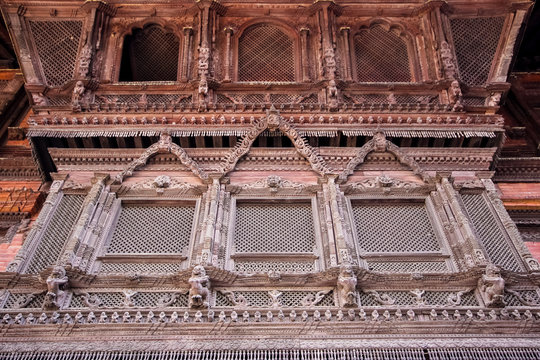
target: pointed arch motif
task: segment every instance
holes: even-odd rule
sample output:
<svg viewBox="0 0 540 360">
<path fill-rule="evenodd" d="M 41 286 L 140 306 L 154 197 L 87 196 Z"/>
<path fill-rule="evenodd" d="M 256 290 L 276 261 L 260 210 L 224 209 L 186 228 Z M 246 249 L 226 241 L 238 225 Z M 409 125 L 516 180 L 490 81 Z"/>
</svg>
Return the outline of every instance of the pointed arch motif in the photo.
<svg viewBox="0 0 540 360">
<path fill-rule="evenodd" d="M 285 134 L 291 141 L 298 152 L 301 155 L 310 163 L 312 170 L 322 176 L 332 173 L 332 171 L 314 148 L 310 146 L 306 140 L 298 132 L 293 125 L 286 121 L 274 107 L 267 112 L 267 116 L 254 123 L 253 127 L 246 133 L 242 139 L 229 153 L 220 165 L 222 176 L 233 170 L 237 163 L 250 149 L 255 140 L 263 131 L 267 129 L 271 131 L 279 130 Z"/>
<path fill-rule="evenodd" d="M 413 158 L 404 154 L 398 146 L 386 139 L 386 138 L 383 132 L 377 132 L 372 139 L 359 149 L 355 157 L 349 161 L 343 172 L 339 176 L 340 182 L 346 182 L 349 175 L 353 173 L 357 166 L 364 163 L 366 156 L 373 151 L 382 152 L 389 152 L 395 155 L 400 163 L 407 165 L 412 169 L 414 174 L 420 176 L 425 183 L 429 182 L 430 178 Z"/>
<path fill-rule="evenodd" d="M 134 171 L 147 164 L 149 158 L 161 153 L 172 153 L 180 160 L 182 164 L 189 168 L 193 173 L 201 179 L 204 180 L 208 179 L 208 175 L 201 169 L 197 163 L 190 158 L 183 148 L 173 142 L 171 136 L 167 133 L 162 133 L 160 136 L 160 140 L 148 147 L 142 155 L 137 159 L 131 162 L 122 172 L 115 176 L 114 183 L 118 184 L 122 183 L 125 178 L 133 175 Z"/>
</svg>

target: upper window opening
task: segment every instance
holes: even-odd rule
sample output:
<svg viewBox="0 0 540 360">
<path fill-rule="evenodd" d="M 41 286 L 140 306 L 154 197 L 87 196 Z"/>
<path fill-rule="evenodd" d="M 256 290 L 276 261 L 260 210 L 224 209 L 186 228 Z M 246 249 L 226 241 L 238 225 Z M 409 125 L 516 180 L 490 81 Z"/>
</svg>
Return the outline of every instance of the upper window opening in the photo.
<svg viewBox="0 0 540 360">
<path fill-rule="evenodd" d="M 119 81 L 177 81 L 179 51 L 179 40 L 174 33 L 168 32 L 160 26 L 155 24 L 151 24 L 141 29 L 135 29 L 132 34 L 125 37 L 124 42 Z"/>
<path fill-rule="evenodd" d="M 354 46 L 356 61 L 356 66 L 357 80 L 360 82 L 411 82 L 411 72 L 407 46 L 404 40 L 398 35 L 391 31 L 387 31 L 379 24 L 368 29 L 362 30 L 354 37 Z"/>
<path fill-rule="evenodd" d="M 238 61 L 238 81 L 295 82 L 295 71 L 294 44 L 292 39 L 284 32 L 280 28 L 270 24 L 258 24 L 250 27 L 245 30 L 239 40 Z"/>
</svg>

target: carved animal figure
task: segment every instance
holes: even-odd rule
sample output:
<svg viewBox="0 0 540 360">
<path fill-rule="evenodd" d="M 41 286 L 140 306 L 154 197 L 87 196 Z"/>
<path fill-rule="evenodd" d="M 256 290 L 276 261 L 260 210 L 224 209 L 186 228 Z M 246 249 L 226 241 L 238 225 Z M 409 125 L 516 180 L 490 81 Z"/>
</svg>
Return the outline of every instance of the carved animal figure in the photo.
<svg viewBox="0 0 540 360">
<path fill-rule="evenodd" d="M 500 275 L 500 269 L 496 266 L 492 264 L 488 264 L 486 268 L 485 273 L 479 280 L 478 287 L 481 295 L 484 302 L 487 307 L 494 307 L 505 306 L 504 300 L 504 293 L 505 281 Z"/>
<path fill-rule="evenodd" d="M 347 264 L 341 266 L 339 275 L 337 285 L 338 294 L 340 302 L 343 306 L 352 307 L 357 305 L 356 300 L 356 291 L 357 279 L 351 266 Z"/>
<path fill-rule="evenodd" d="M 44 303 L 44 308 L 48 310 L 55 310 L 61 308 L 65 298 L 65 293 L 62 288 L 68 281 L 65 270 L 62 266 L 55 266 L 50 276 L 46 279 L 47 288 L 47 292 Z"/>
<path fill-rule="evenodd" d="M 192 271 L 192 275 L 188 281 L 190 285 L 189 296 L 189 308 L 207 308 L 208 304 L 209 290 L 208 291 L 209 283 L 209 279 L 203 266 L 197 264 Z"/>
</svg>

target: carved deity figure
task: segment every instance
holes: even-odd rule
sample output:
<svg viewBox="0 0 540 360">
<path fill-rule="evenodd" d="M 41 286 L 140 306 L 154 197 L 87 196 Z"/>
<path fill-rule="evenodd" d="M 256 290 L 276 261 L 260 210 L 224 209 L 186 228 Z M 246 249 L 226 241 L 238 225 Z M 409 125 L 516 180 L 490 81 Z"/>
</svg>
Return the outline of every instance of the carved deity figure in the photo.
<svg viewBox="0 0 540 360">
<path fill-rule="evenodd" d="M 446 77 L 450 79 L 454 79 L 455 77 L 455 67 L 453 59 L 453 57 L 451 49 L 449 45 L 446 41 L 442 41 L 441 46 L 440 53 L 443 65 L 444 70 Z"/>
<path fill-rule="evenodd" d="M 450 103 L 454 105 L 454 110 L 461 110 L 463 106 L 462 105 L 462 94 L 460 86 L 458 80 L 453 80 L 455 81 L 452 81 L 450 89 L 448 90 Z"/>
<path fill-rule="evenodd" d="M 341 304 L 346 307 L 352 307 L 357 305 L 356 298 L 356 291 L 357 279 L 352 268 L 350 264 L 343 264 L 340 269 L 340 273 L 338 277 L 337 286 L 338 296 Z"/>
<path fill-rule="evenodd" d="M 73 91 L 72 102 L 73 107 L 78 107 L 85 92 L 85 90 L 84 83 L 81 81 L 77 81 Z"/>
<path fill-rule="evenodd" d="M 200 265 L 196 265 L 192 271 L 192 275 L 188 281 L 190 285 L 189 296 L 189 308 L 207 308 L 209 303 L 208 304 L 209 292 L 209 278 L 206 274 L 205 268 Z"/>
<path fill-rule="evenodd" d="M 478 284 L 478 288 L 484 302 L 487 307 L 500 307 L 505 306 L 504 299 L 504 294 L 505 280 L 501 277 L 500 273 L 500 269 L 496 266 L 492 264 L 488 264 L 485 269 L 485 273 L 479 280 Z"/>
<path fill-rule="evenodd" d="M 501 94 L 499 93 L 492 93 L 488 101 L 488 106 L 498 106 L 501 99 Z"/>
<path fill-rule="evenodd" d="M 374 150 L 377 152 L 385 152 L 387 148 L 387 145 L 386 138 L 383 132 L 376 132 L 373 138 L 374 144 Z"/>
<path fill-rule="evenodd" d="M 329 83 L 327 90 L 327 94 L 328 104 L 331 108 L 336 108 L 338 105 L 338 92 L 335 80 L 330 80 Z"/>
<path fill-rule="evenodd" d="M 65 269 L 61 266 L 55 266 L 52 272 L 46 281 L 47 287 L 47 292 L 43 306 L 47 310 L 56 310 L 61 308 L 63 304 L 66 297 L 66 293 L 62 290 L 64 285 L 68 283 L 68 279 L 66 275 Z"/>
<path fill-rule="evenodd" d="M 81 77 L 85 77 L 88 75 L 91 61 L 92 53 L 93 52 L 92 47 L 88 42 L 83 48 L 82 47 L 81 54 L 79 60 L 79 74 Z"/>
<path fill-rule="evenodd" d="M 198 88 L 198 97 L 199 103 L 206 103 L 206 101 L 208 93 L 208 84 L 207 79 L 205 73 L 202 73 Z"/>
<path fill-rule="evenodd" d="M 46 97 L 41 93 L 37 94 L 32 94 L 32 99 L 35 105 L 38 106 L 46 106 L 48 105 L 48 101 Z"/>
</svg>

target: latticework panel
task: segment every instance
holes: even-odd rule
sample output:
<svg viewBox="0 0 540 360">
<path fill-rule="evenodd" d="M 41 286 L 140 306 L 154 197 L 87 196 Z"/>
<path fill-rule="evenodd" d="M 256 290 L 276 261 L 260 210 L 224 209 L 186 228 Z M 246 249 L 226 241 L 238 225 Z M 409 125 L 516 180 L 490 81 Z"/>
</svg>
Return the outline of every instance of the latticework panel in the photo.
<svg viewBox="0 0 540 360">
<path fill-rule="evenodd" d="M 279 28 L 270 24 L 263 23 L 252 26 L 245 30 L 239 40 L 238 59 L 238 81 L 295 82 L 295 70 L 294 47 L 293 41 Z"/>
<path fill-rule="evenodd" d="M 77 218 L 84 199 L 84 195 L 64 195 L 44 232 L 40 242 L 37 247 L 35 253 L 30 262 L 26 271 L 28 273 L 38 273 L 48 266 L 53 264 L 58 258 L 65 243 Z"/>
<path fill-rule="evenodd" d="M 138 292 L 130 297 L 129 304 L 125 294 L 118 292 L 100 292 L 98 293 L 88 293 L 88 297 L 94 299 L 98 299 L 97 301 L 100 305 L 97 307 L 135 307 L 158 308 L 183 307 L 187 307 L 188 303 L 188 293 L 162 292 Z M 68 307 L 71 308 L 88 308 L 87 304 L 84 302 L 82 293 L 73 296 Z"/>
<path fill-rule="evenodd" d="M 99 273 L 137 273 L 141 274 L 146 273 L 175 273 L 181 270 L 181 263 L 103 263 L 100 268 Z"/>
<path fill-rule="evenodd" d="M 45 293 L 40 294 L 10 294 L 4 306 L 5 308 L 12 309 L 24 308 L 33 309 L 41 309 L 45 298 Z"/>
<path fill-rule="evenodd" d="M 119 219 L 113 234 L 107 253 L 112 254 L 147 253 L 154 254 L 181 253 L 184 248 L 188 247 L 195 210 L 194 206 L 126 206 L 122 208 Z"/>
<path fill-rule="evenodd" d="M 157 25 L 151 25 L 141 29 L 137 29 L 133 31 L 133 35 L 126 37 L 124 45 L 128 47 L 130 59 L 123 59 L 122 66 L 126 66 L 128 61 L 130 63 L 132 78 L 125 80 L 136 81 L 176 81 L 177 77 L 179 48 L 179 41 L 175 34 L 166 32 L 164 29 Z"/>
<path fill-rule="evenodd" d="M 537 291 L 533 290 L 520 290 L 515 292 L 518 296 L 514 294 L 507 291 L 505 292 L 504 301 L 507 306 L 531 306 L 540 305 L 540 297 Z"/>
<path fill-rule="evenodd" d="M 415 295 L 407 291 L 380 291 L 376 293 L 368 293 L 360 292 L 360 298 L 361 306 L 381 306 L 386 304 L 390 305 L 405 306 L 411 306 L 417 304 L 417 302 Z M 443 291 L 425 291 L 422 295 L 423 304 L 418 304 L 424 306 L 478 306 L 479 304 L 473 292 L 464 293 L 460 295 L 460 300 L 456 297 L 457 292 Z M 378 301 L 377 298 L 378 298 L 383 301 Z"/>
<path fill-rule="evenodd" d="M 368 261 L 368 266 L 370 270 L 378 272 L 405 273 L 424 273 L 445 272 L 449 271 L 446 262 L 442 261 L 422 262 L 423 261 L 413 262 L 403 261 L 381 262 L 376 262 Z"/>
<path fill-rule="evenodd" d="M 508 240 L 503 233 L 503 231 L 494 216 L 482 194 L 462 194 L 463 202 L 480 241 L 483 245 L 490 259 L 496 264 L 513 271 L 520 271 L 522 268 Z"/>
<path fill-rule="evenodd" d="M 503 26 L 505 17 L 488 17 L 486 18 L 455 18 L 450 20 L 460 74 L 462 81 L 468 85 L 482 85 L 487 82 L 491 65 L 496 51 Z"/>
<path fill-rule="evenodd" d="M 315 242 L 312 209 L 311 204 L 246 204 L 238 203 L 236 210 L 236 221 L 234 237 L 235 252 L 240 253 L 244 252 L 253 253 L 295 253 L 299 252 L 310 253 L 314 251 Z"/>
<path fill-rule="evenodd" d="M 360 31 L 354 38 L 357 79 L 360 82 L 411 82 L 411 74 L 407 46 L 404 40 L 398 35 L 391 31 L 386 30 L 380 26 L 373 26 L 372 28 Z"/>
<path fill-rule="evenodd" d="M 43 70 L 43 74 L 48 85 L 55 87 L 61 86 L 72 79 L 74 74 L 82 27 L 82 21 L 62 20 L 56 20 L 54 21 L 30 21 L 29 23 L 35 42 L 35 44 Z"/>
<path fill-rule="evenodd" d="M 234 270 L 240 272 L 254 273 L 255 272 L 261 272 L 265 273 L 270 272 L 293 273 L 297 273 L 312 272 L 315 270 L 314 261 L 285 261 L 281 260 L 279 261 L 235 261 Z"/>
<path fill-rule="evenodd" d="M 354 220 L 356 227 L 359 244 L 363 252 L 415 252 L 440 251 L 440 246 L 425 207 L 423 204 L 382 204 L 378 205 L 364 204 L 358 204 L 352 206 Z"/>
<path fill-rule="evenodd" d="M 279 305 L 287 307 L 309 306 L 304 304 L 304 302 L 313 301 L 317 295 L 317 291 L 278 291 L 281 295 L 278 297 Z M 235 291 L 234 294 L 237 300 L 241 295 L 247 302 L 247 306 L 256 307 L 268 307 L 272 305 L 272 301 L 268 291 Z M 326 294 L 313 305 L 311 306 L 324 307 L 334 306 L 333 292 L 331 291 L 327 294 Z M 234 306 L 231 300 L 218 291 L 216 294 L 216 306 Z"/>
</svg>

